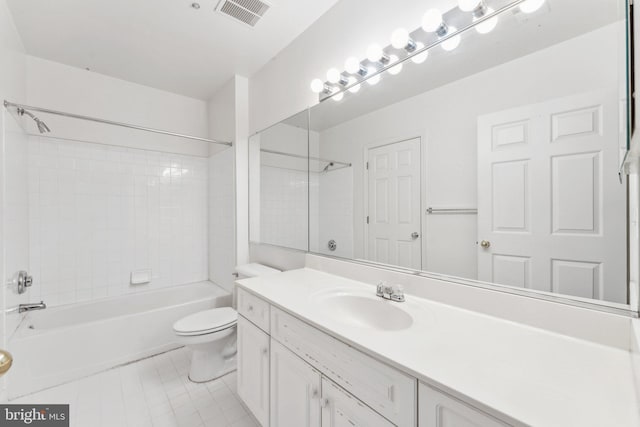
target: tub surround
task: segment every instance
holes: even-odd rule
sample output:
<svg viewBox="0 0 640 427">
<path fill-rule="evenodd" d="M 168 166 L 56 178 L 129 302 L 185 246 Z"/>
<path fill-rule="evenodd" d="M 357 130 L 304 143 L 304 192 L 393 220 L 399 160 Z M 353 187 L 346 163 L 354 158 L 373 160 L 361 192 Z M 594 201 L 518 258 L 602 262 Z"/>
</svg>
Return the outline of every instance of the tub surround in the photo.
<svg viewBox="0 0 640 427">
<path fill-rule="evenodd" d="M 601 344 L 564 335 L 410 295 L 404 303 L 387 302 L 411 316 L 413 321 L 409 327 L 393 331 L 350 324 L 329 305 L 318 304 L 318 293 L 338 288 L 344 291 L 375 295 L 376 286 L 307 268 L 274 275 L 237 281 L 239 287 L 335 338 L 413 377 L 508 423 L 551 426 L 600 426 L 604 425 L 627 426 L 640 425 L 640 402 L 638 396 L 640 380 L 640 355 L 633 349 L 631 330 L 638 331 L 638 324 L 629 328 L 627 349 Z"/>
</svg>

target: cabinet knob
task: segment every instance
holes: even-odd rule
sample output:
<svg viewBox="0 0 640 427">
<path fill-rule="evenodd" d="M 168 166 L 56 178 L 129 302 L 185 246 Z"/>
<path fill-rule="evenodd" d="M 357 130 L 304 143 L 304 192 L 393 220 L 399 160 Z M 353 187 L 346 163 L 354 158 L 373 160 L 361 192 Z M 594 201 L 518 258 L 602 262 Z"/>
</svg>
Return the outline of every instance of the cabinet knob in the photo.
<svg viewBox="0 0 640 427">
<path fill-rule="evenodd" d="M 323 398 L 325 399 L 322 399 L 321 405 L 324 409 L 325 408 L 329 407 L 330 403 L 329 399 L 327 398 Z"/>
<path fill-rule="evenodd" d="M 485 249 L 490 247 L 491 245 L 490 241 L 484 240 L 483 240 L 480 242 L 480 246 Z"/>
</svg>

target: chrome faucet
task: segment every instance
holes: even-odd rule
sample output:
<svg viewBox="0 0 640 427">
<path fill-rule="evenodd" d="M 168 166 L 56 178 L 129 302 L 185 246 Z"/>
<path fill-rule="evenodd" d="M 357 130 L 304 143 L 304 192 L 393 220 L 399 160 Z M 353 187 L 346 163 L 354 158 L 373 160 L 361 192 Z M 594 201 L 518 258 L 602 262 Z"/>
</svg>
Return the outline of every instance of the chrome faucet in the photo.
<svg viewBox="0 0 640 427">
<path fill-rule="evenodd" d="M 46 309 L 46 304 L 42 301 L 38 303 L 19 304 L 18 308 L 18 312 L 21 313 L 29 311 Z"/>
<path fill-rule="evenodd" d="M 398 284 L 394 285 L 388 285 L 386 282 L 382 281 L 378 283 L 377 287 L 376 296 L 389 300 L 397 302 L 405 302 L 405 297 L 402 286 Z"/>
</svg>

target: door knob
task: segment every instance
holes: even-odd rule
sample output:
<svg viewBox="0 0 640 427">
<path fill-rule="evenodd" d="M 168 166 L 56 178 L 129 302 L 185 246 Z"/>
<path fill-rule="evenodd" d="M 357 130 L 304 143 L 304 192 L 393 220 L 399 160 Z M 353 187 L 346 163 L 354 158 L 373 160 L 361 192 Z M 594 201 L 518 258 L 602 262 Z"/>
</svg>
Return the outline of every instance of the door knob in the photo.
<svg viewBox="0 0 640 427">
<path fill-rule="evenodd" d="M 490 247 L 491 245 L 490 241 L 484 240 L 483 240 L 480 242 L 480 246 L 485 249 Z"/>
<path fill-rule="evenodd" d="M 418 238 L 419 237 L 419 233 L 418 232 L 414 232 L 411 234 L 411 238 L 414 240 Z"/>
</svg>

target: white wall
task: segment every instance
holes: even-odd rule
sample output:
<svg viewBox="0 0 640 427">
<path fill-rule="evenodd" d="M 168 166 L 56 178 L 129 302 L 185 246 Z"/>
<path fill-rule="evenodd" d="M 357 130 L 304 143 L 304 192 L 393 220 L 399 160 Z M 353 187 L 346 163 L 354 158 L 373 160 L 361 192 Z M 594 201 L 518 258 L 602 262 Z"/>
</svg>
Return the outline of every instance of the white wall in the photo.
<svg viewBox="0 0 640 427">
<path fill-rule="evenodd" d="M 236 263 L 235 220 L 235 196 L 234 173 L 235 153 L 233 148 L 212 145 L 209 160 L 209 242 L 209 279 L 229 290 L 232 290 L 234 272 Z M 235 118 L 236 96 L 236 84 L 234 78 L 224 85 L 210 100 L 208 104 L 209 114 L 209 138 L 226 141 L 234 141 L 236 136 L 236 122 Z"/>
<path fill-rule="evenodd" d="M 207 106 L 206 102 L 114 78 L 89 71 L 34 57 L 27 56 L 27 104 L 82 115 L 95 117 L 202 137 L 206 137 L 208 133 Z M 42 114 L 36 114 L 46 121 L 55 136 L 180 153 L 207 156 L 209 148 L 209 144 L 144 132 Z"/>
<path fill-rule="evenodd" d="M 26 155 L 27 151 L 26 138 L 11 116 L 4 109 L 0 123 L 0 141 L 3 147 L 0 151 L 2 175 L 0 177 L 0 200 L 2 204 L 2 220 L 0 224 L 0 278 L 3 284 L 9 280 L 15 271 L 28 268 L 28 212 L 26 196 L 27 184 Z M 0 0 L 0 100 L 6 100 L 23 103 L 26 99 L 26 65 L 25 50 L 14 24 L 5 0 Z M 27 301 L 28 293 L 18 297 L 11 288 L 3 285 L 0 292 L 0 348 L 7 349 L 8 335 L 15 329 L 16 323 L 14 318 L 5 319 L 4 309 L 8 306 Z M 0 402 L 6 399 L 6 378 L 11 376 L 10 371 L 0 382 Z"/>
<path fill-rule="evenodd" d="M 422 194 L 427 206 L 440 207 L 477 207 L 476 122 L 480 115 L 577 93 L 605 88 L 615 91 L 619 88 L 618 52 L 608 47 L 618 44 L 619 24 L 613 24 L 596 31 L 485 71 L 365 115 L 320 133 L 320 156 L 353 163 L 354 184 L 353 188 L 354 212 L 353 221 L 350 225 L 354 230 L 354 257 L 361 258 L 364 253 L 364 216 L 363 195 L 365 190 L 363 162 L 366 146 L 398 141 L 412 137 L 422 137 L 427 159 L 423 166 L 426 178 Z M 426 244 L 423 254 L 423 269 L 430 271 L 468 278 L 477 278 L 476 246 L 476 217 L 464 215 L 451 216 L 437 215 L 424 215 L 422 235 Z M 350 191 L 348 186 L 341 187 L 333 185 L 330 191 L 321 191 L 320 206 L 340 206 L 344 196 L 339 190 Z M 330 220 L 320 223 L 320 236 L 332 231 L 338 235 L 344 234 L 344 224 Z M 340 215 L 336 210 L 319 216 Z M 321 244 L 321 253 L 328 253 Z"/>
</svg>

